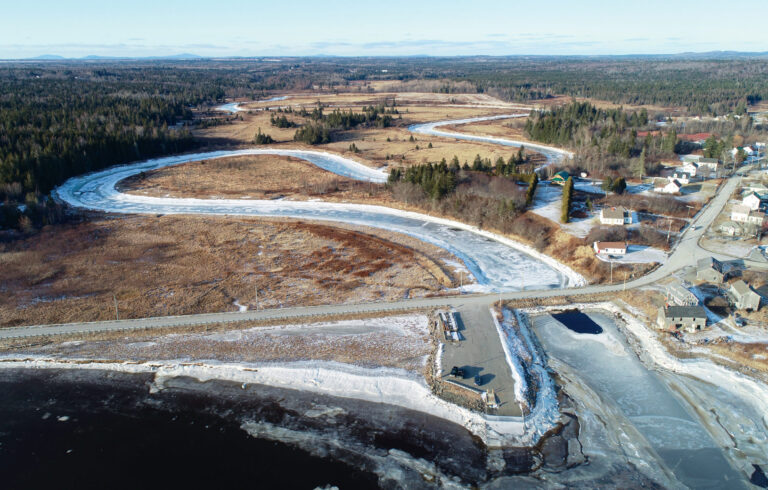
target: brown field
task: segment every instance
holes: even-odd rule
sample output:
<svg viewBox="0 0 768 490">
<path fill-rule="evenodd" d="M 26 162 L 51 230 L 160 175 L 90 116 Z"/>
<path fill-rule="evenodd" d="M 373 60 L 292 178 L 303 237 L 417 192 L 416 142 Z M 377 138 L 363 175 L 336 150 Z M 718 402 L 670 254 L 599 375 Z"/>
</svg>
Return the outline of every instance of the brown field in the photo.
<svg viewBox="0 0 768 490">
<path fill-rule="evenodd" d="M 117 299 L 121 318 L 130 318 L 236 310 L 235 301 L 250 308 L 387 300 L 438 293 L 454 281 L 441 259 L 451 257 L 444 251 L 408 237 L 376 230 L 326 226 L 301 222 L 278 222 L 259 219 L 130 216 L 126 217 L 99 217 L 80 223 L 46 228 L 33 237 L 0 245 L 0 267 L 4 271 L 0 283 L 0 322 L 1 326 L 102 320 L 115 318 L 113 293 Z"/>
<path fill-rule="evenodd" d="M 396 199 L 384 186 L 353 181 L 316 168 L 312 164 L 291 158 L 271 156 L 249 156 L 189 163 L 147 173 L 145 178 L 135 177 L 124 182 L 123 190 L 144 195 L 184 197 L 268 198 L 283 197 L 298 200 L 320 198 L 326 201 L 341 201 L 383 205 L 411 211 L 441 214 L 435 209 L 410 206 Z M 609 276 L 609 265 L 596 259 L 591 247 L 559 228 L 557 224 L 532 213 L 526 213 L 516 231 L 509 233 L 493 229 L 489 230 L 533 246 L 576 270 L 592 281 L 605 282 Z M 614 267 L 614 279 L 618 281 L 633 274 L 637 275 L 647 271 L 650 266 L 636 265 Z"/>
<path fill-rule="evenodd" d="M 269 199 L 280 198 L 301 199 L 321 197 L 325 200 L 372 201 L 388 205 L 392 200 L 383 186 L 349 179 L 321 169 L 308 162 L 296 158 L 273 155 L 244 156 L 188 163 L 172 167 L 168 167 L 132 177 L 120 183 L 121 191 L 137 194 L 156 196 L 208 198 L 236 198 Z"/>
<path fill-rule="evenodd" d="M 455 154 L 462 163 L 466 161 L 471 163 L 477 154 L 495 161 L 500 156 L 506 160 L 515 150 L 511 148 L 505 149 L 493 144 L 453 140 L 449 138 L 414 135 L 416 141 L 410 142 L 411 133 L 406 128 L 411 124 L 449 119 L 455 119 L 521 112 L 520 106 L 507 104 L 487 96 L 468 96 L 440 94 L 346 93 L 337 95 L 325 93 L 321 94 L 295 95 L 278 103 L 248 103 L 244 106 L 253 110 L 239 113 L 230 124 L 196 130 L 194 134 L 207 140 L 245 146 L 250 146 L 259 128 L 275 140 L 275 146 L 305 147 L 331 151 L 353 157 L 360 162 L 377 168 L 389 165 L 405 166 L 451 159 Z M 279 105 L 299 110 L 302 106 L 310 110 L 319 102 L 323 104 L 327 113 L 335 108 L 359 111 L 365 106 L 387 102 L 391 104 L 392 100 L 396 101 L 400 117 L 396 116 L 392 127 L 352 130 L 341 133 L 339 141 L 311 147 L 295 143 L 293 139 L 295 128 L 282 129 L 271 126 L 270 117 Z M 289 120 L 301 124 L 306 121 L 297 114 L 285 114 Z M 360 151 L 355 154 L 348 150 L 353 142 Z M 464 103 L 450 103 L 451 97 L 460 98 Z M 504 121 L 496 121 L 497 126 Z M 271 108 L 272 112 L 263 109 Z"/>
</svg>

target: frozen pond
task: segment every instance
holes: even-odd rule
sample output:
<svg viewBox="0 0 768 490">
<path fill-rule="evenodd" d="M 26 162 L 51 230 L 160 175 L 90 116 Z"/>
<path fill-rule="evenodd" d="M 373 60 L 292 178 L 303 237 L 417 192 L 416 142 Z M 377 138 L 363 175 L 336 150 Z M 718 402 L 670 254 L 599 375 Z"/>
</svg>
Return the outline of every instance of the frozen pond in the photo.
<svg viewBox="0 0 768 490">
<path fill-rule="evenodd" d="M 487 291 L 515 291 L 525 287 L 531 289 L 561 288 L 583 284 L 581 276 L 551 259 L 515 242 L 461 223 L 381 206 L 313 201 L 196 199 L 158 198 L 120 193 L 114 187 L 119 181 L 138 173 L 197 160 L 243 155 L 276 154 L 300 158 L 337 174 L 364 181 L 381 182 L 386 180 L 386 173 L 339 156 L 315 151 L 267 149 L 253 149 L 184 155 L 156 159 L 116 167 L 70 179 L 55 191 L 58 198 L 76 207 L 119 213 L 146 214 L 187 214 L 232 215 L 293 218 L 332 221 L 375 227 L 409 235 L 447 250 L 462 260 L 478 283 L 469 287 Z"/>
<path fill-rule="evenodd" d="M 599 334 L 580 334 L 568 329 L 551 315 L 539 315 L 531 318 L 532 327 L 548 355 L 566 364 L 579 374 L 580 379 L 599 395 L 601 404 L 614 407 L 640 434 L 666 467 L 683 485 L 693 488 L 745 488 L 738 483 L 743 477 L 729 464 L 721 450 L 699 420 L 690 414 L 661 378 L 654 372 L 646 369 L 627 343 L 611 316 L 601 313 L 588 313 L 589 318 L 604 330 Z"/>
</svg>

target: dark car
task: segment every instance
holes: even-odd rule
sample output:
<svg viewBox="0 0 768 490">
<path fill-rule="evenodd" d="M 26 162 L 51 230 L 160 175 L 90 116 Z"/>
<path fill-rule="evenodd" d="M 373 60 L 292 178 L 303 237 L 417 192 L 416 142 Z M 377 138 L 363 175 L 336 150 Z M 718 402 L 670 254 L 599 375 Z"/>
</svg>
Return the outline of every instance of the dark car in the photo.
<svg viewBox="0 0 768 490">
<path fill-rule="evenodd" d="M 450 376 L 458 378 L 464 378 L 465 376 L 464 370 L 456 366 L 453 366 L 450 372 Z"/>
<path fill-rule="evenodd" d="M 476 375 L 474 378 L 474 382 L 476 386 L 480 386 L 483 384 L 483 380 L 481 376 L 480 375 Z"/>
</svg>

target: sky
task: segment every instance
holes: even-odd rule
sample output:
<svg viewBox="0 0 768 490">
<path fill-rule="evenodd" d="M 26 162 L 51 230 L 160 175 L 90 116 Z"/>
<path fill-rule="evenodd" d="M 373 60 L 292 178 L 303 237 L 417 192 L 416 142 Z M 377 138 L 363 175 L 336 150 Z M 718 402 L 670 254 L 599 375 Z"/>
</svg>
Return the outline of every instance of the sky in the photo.
<svg viewBox="0 0 768 490">
<path fill-rule="evenodd" d="M 602 0 L 489 0 L 474 2 L 423 0 L 338 1 L 334 0 L 247 1 L 233 0 L 130 0 L 118 4 L 105 0 L 4 0 L 0 6 L 0 59 L 27 58 L 42 55 L 81 56 L 163 56 L 185 53 L 214 57 L 245 56 L 336 55 L 340 56 L 459 55 L 571 55 L 650 54 L 717 51 L 768 51 L 768 0 L 693 1 L 685 0 L 606 1 Z"/>
</svg>

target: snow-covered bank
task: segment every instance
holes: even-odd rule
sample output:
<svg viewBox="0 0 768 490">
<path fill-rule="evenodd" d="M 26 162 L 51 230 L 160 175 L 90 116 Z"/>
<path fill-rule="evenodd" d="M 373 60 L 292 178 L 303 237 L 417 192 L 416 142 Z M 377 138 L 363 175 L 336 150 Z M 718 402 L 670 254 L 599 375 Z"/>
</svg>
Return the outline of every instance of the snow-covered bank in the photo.
<svg viewBox="0 0 768 490">
<path fill-rule="evenodd" d="M 535 150 L 544 155 L 547 159 L 548 164 L 558 163 L 567 158 L 573 158 L 573 153 L 568 151 L 552 147 L 529 142 L 489 136 L 479 136 L 436 129 L 443 126 L 468 124 L 472 123 L 505 119 L 527 117 L 527 113 L 523 114 L 512 114 L 471 118 L 417 124 L 409 126 L 409 131 L 419 134 L 425 134 L 452 138 L 462 140 L 484 142 L 514 147 L 518 148 L 522 146 Z"/>
<path fill-rule="evenodd" d="M 53 192 L 58 199 L 76 207 L 109 212 L 139 214 L 191 214 L 281 217 L 343 222 L 376 227 L 406 234 L 445 249 L 461 259 L 476 279 L 478 285 L 488 291 L 514 291 L 521 287 L 520 275 L 530 278 L 524 282 L 529 287 L 546 288 L 579 286 L 587 283 L 582 276 L 558 261 L 518 242 L 470 225 L 447 219 L 375 205 L 280 200 L 160 198 L 120 193 L 114 188 L 118 182 L 135 174 L 173 165 L 206 159 L 245 155 L 276 154 L 301 158 L 329 171 L 355 179 L 379 182 L 386 180 L 385 173 L 339 156 L 321 152 L 299 150 L 249 149 L 174 156 L 119 166 L 70 179 Z"/>
<path fill-rule="evenodd" d="M 391 368 L 368 368 L 333 362 L 309 361 L 289 363 L 245 363 L 231 364 L 212 361 L 206 362 L 162 361 L 140 362 L 99 361 L 79 359 L 65 359 L 37 356 L 19 358 L 4 355 L 0 360 L 0 369 L 79 369 L 106 370 L 129 373 L 154 373 L 153 390 L 162 390 L 165 382 L 171 378 L 188 377 L 204 382 L 210 380 L 221 380 L 247 384 L 258 384 L 304 391 L 343 398 L 350 398 L 392 405 L 426 413 L 463 426 L 473 434 L 492 445 L 497 444 L 522 445 L 530 441 L 529 435 L 524 432 L 522 420 L 515 417 L 487 417 L 450 403 L 435 396 L 421 376 L 402 370 Z"/>
<path fill-rule="evenodd" d="M 511 311 L 505 308 L 502 312 L 503 321 L 499 322 L 497 318 L 497 312 L 491 308 L 491 316 L 501 340 L 503 350 L 515 382 L 515 398 L 519 404 L 529 407 L 529 414 L 524 420 L 527 434 L 531 442 L 538 441 L 542 436 L 555 427 L 560 418 L 559 407 L 554 383 L 539 352 L 537 345 L 532 340 L 526 320 L 515 311 Z M 528 385 L 529 378 L 536 384 L 535 388 Z"/>
</svg>

